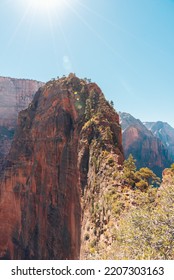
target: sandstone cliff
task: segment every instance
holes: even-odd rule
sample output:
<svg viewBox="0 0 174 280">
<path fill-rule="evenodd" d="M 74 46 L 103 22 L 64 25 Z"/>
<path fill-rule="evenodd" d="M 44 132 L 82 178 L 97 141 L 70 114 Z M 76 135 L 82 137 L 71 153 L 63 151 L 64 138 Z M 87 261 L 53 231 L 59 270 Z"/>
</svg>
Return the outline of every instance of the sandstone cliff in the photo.
<svg viewBox="0 0 174 280">
<path fill-rule="evenodd" d="M 44 84 L 35 80 L 17 79 L 4 77 L 0 77 L 0 169 L 3 160 L 9 151 L 15 130 L 17 123 L 17 119 L 19 111 L 27 108 L 37 90 Z"/>
<path fill-rule="evenodd" d="M 105 225 L 110 221 L 109 209 L 105 209 L 107 182 L 112 179 L 111 173 L 113 169 L 119 174 L 120 165 L 123 161 L 121 130 L 119 123 L 119 117 L 105 99 L 99 87 L 95 84 L 81 80 L 70 74 L 68 78 L 64 78 L 48 83 L 37 92 L 29 108 L 19 113 L 18 126 L 10 152 L 3 166 L 3 172 L 0 179 L 0 259 L 78 259 L 80 255 L 80 246 L 82 259 L 84 257 L 88 240 L 87 232 L 96 237 L 95 242 L 99 242 L 105 229 Z M 98 223 L 98 230 L 94 231 L 93 225 Z M 101 216 L 99 212 L 102 207 Z M 104 211 L 108 212 L 106 217 Z M 87 216 L 91 210 L 91 215 Z M 101 196 L 105 197 L 104 201 Z"/>
<path fill-rule="evenodd" d="M 149 130 L 147 128 L 141 121 L 136 119 L 128 113 L 120 113 L 121 123 L 122 128 L 123 132 L 123 144 L 124 152 L 126 159 L 130 153 L 133 155 L 136 161 L 137 168 L 148 167 L 154 171 L 157 175 L 161 177 L 163 169 L 170 166 L 172 162 L 172 158 L 167 148 L 158 137 L 157 137 Z"/>
<path fill-rule="evenodd" d="M 154 136 L 160 139 L 163 144 L 167 149 L 168 150 L 170 155 L 172 159 L 173 162 L 174 160 L 174 128 L 169 125 L 168 123 L 160 121 L 156 121 L 158 122 L 145 122 L 144 125 L 152 132 Z"/>
</svg>

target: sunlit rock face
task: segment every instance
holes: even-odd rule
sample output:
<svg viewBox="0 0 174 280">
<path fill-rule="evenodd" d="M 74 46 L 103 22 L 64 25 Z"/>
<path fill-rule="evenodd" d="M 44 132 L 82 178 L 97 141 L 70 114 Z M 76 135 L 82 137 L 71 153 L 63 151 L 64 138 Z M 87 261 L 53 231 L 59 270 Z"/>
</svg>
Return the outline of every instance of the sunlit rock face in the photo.
<svg viewBox="0 0 174 280">
<path fill-rule="evenodd" d="M 11 127 L 17 123 L 17 118 L 19 111 L 20 111 L 27 108 L 29 104 L 32 100 L 34 95 L 36 92 L 44 83 L 32 80 L 22 79 L 17 79 L 4 77 L 0 77 L 0 124 L 1 126 L 6 125 L 12 126 Z"/>
<path fill-rule="evenodd" d="M 70 73 L 69 77 L 49 82 L 37 92 L 32 102 L 27 109 L 19 113 L 18 124 L 10 152 L 4 164 L 0 180 L 0 259 L 76 259 L 80 258 L 81 236 L 81 228 L 85 222 L 88 211 L 86 194 L 91 186 L 91 193 L 95 182 L 92 160 L 94 156 L 100 156 L 104 150 L 113 155 L 118 165 L 123 163 L 123 154 L 121 140 L 121 130 L 118 116 L 106 100 L 99 87 L 94 83 L 82 80 Z M 84 208 L 84 198 L 86 202 Z"/>
<path fill-rule="evenodd" d="M 126 159 L 130 153 L 133 155 L 136 160 L 136 164 L 138 168 L 144 167 L 148 167 L 154 171 L 157 175 L 161 177 L 163 169 L 170 166 L 172 162 L 172 158 L 170 153 L 166 145 L 162 142 L 160 138 L 153 134 L 151 130 L 147 128 L 145 124 L 143 124 L 140 120 L 136 119 L 128 113 L 120 113 L 121 124 L 123 133 L 123 144 L 124 152 Z"/>
<path fill-rule="evenodd" d="M 154 136 L 161 140 L 161 141 L 163 144 L 167 149 L 168 150 L 173 162 L 174 162 L 174 128 L 169 125 L 168 123 L 160 121 L 156 121 L 158 122 L 145 122 L 144 125 L 152 132 Z"/>
<path fill-rule="evenodd" d="M 12 140 L 14 136 L 15 130 L 17 123 L 17 119 L 19 111 L 27 108 L 29 104 L 32 100 L 36 92 L 43 84 L 42 82 L 34 81 L 35 80 L 17 79 L 4 77 L 0 77 L 0 170 L 3 161 L 10 149 Z"/>
</svg>

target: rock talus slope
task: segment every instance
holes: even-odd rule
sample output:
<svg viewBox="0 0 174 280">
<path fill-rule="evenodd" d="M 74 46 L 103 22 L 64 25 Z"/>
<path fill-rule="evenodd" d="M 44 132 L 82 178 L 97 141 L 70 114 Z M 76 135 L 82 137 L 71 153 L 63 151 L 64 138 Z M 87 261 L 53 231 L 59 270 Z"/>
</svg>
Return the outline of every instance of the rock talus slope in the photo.
<svg viewBox="0 0 174 280">
<path fill-rule="evenodd" d="M 18 126 L 10 152 L 4 164 L 0 180 L 0 259 L 76 259 L 80 257 L 81 238 L 86 221 L 86 216 L 92 203 L 90 195 L 94 192 L 96 169 L 102 172 L 97 161 L 104 154 L 113 155 L 118 166 L 123 163 L 123 154 L 121 140 L 121 130 L 118 116 L 105 99 L 102 92 L 97 85 L 77 78 L 72 74 L 67 78 L 62 78 L 53 82 L 49 82 L 37 92 L 29 108 L 19 113 Z M 101 192 L 98 185 L 98 192 Z"/>
</svg>

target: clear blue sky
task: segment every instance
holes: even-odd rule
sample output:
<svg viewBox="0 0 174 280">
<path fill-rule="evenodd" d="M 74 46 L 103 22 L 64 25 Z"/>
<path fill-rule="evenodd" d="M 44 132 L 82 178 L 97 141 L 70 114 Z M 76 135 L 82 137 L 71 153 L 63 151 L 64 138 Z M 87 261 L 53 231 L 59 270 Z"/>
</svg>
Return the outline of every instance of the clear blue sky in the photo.
<svg viewBox="0 0 174 280">
<path fill-rule="evenodd" d="M 87 77 L 94 81 L 100 86 L 108 100 L 113 100 L 117 111 L 125 111 L 144 121 L 154 121 L 159 120 L 166 121 L 174 127 L 174 0 L 57 0 L 60 4 L 48 12 L 39 5 L 39 9 L 34 8 L 33 0 L 0 0 L 0 76 L 9 76 L 19 78 L 29 78 L 43 81 L 47 81 L 54 77 L 65 75 L 72 71 L 81 78 Z M 48 0 L 47 3 L 56 0 Z"/>
</svg>

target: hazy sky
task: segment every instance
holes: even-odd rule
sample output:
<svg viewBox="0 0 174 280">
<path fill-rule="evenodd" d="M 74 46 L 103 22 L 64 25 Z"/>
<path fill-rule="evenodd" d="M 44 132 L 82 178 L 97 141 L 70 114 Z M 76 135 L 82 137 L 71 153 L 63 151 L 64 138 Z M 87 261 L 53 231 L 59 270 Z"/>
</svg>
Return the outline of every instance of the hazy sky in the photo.
<svg viewBox="0 0 174 280">
<path fill-rule="evenodd" d="M 113 100 L 117 111 L 125 111 L 144 121 L 154 121 L 159 120 L 166 121 L 174 127 L 174 0 L 47 0 L 0 0 L 0 76 L 7 76 L 19 78 L 29 78 L 43 81 L 47 81 L 54 77 L 65 75 L 73 71 L 77 76 L 90 78 L 100 86 L 108 100 Z"/>
</svg>

